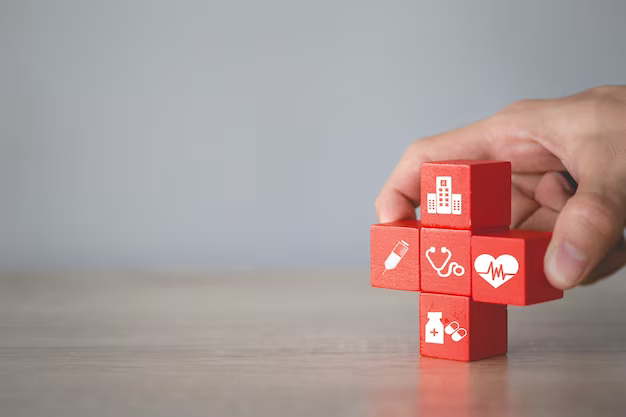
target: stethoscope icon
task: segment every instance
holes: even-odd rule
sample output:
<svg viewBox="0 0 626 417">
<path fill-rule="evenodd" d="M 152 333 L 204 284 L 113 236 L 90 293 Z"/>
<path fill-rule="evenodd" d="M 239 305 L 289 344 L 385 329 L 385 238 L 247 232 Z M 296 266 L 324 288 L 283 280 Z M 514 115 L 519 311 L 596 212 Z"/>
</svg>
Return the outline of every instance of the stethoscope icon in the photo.
<svg viewBox="0 0 626 417">
<path fill-rule="evenodd" d="M 442 266 L 438 268 L 434 264 L 431 258 L 430 259 L 430 254 L 436 251 L 434 246 L 431 246 L 425 253 L 425 255 L 431 265 L 435 270 L 440 277 L 449 277 L 453 273 L 457 276 L 462 276 L 465 271 L 464 267 L 463 267 L 456 262 L 449 262 L 452 256 L 451 251 L 445 247 L 441 247 L 441 253 L 447 253 L 447 257 Z M 446 273 L 441 272 L 447 267 L 448 265 L 448 269 Z"/>
</svg>

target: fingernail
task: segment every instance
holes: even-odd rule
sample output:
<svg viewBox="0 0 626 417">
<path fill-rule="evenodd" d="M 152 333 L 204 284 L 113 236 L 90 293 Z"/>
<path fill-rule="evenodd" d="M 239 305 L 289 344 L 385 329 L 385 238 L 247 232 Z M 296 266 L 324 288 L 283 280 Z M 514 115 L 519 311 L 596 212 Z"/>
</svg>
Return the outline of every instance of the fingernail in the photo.
<svg viewBox="0 0 626 417">
<path fill-rule="evenodd" d="M 553 279 L 557 282 L 559 287 L 568 288 L 575 286 L 582 279 L 582 275 L 586 268 L 588 263 L 588 259 L 587 255 L 574 246 L 567 242 L 562 242 L 550 257 L 547 265 L 548 271 Z"/>
<path fill-rule="evenodd" d="M 574 194 L 578 186 L 574 178 L 566 171 L 562 172 L 561 173 L 561 182 L 564 188 L 570 195 L 574 195 Z"/>
</svg>

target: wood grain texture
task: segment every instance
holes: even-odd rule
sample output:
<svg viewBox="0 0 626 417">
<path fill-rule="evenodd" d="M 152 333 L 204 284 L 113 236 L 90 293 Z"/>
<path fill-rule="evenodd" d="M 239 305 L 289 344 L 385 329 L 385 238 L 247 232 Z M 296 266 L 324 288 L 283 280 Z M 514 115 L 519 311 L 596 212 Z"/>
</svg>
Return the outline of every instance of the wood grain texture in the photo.
<svg viewBox="0 0 626 417">
<path fill-rule="evenodd" d="M 273 416 L 413 416 L 422 415 L 487 416 L 576 416 L 623 415 L 626 408 L 626 278 L 623 273 L 605 283 L 568 292 L 562 300 L 524 308 L 509 307 L 509 355 L 472 363 L 464 363 L 419 357 L 418 294 L 370 288 L 368 272 L 324 271 L 234 274 L 108 275 L 15 277 L 0 278 L 0 408 L 2 416 Z"/>
</svg>

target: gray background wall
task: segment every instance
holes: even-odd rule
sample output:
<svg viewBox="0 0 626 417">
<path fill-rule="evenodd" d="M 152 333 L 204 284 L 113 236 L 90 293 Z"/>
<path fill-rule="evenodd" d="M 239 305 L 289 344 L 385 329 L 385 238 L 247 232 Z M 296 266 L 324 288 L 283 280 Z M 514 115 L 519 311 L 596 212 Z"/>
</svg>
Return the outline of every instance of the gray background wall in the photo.
<svg viewBox="0 0 626 417">
<path fill-rule="evenodd" d="M 597 84 L 626 83 L 626 1 L 368 1 L 364 0 L 168 1 L 0 1 L 0 265 L 6 269 L 61 268 L 233 268 L 290 266 L 366 266 L 368 257 L 368 225 L 375 220 L 373 200 L 410 140 L 467 123 L 490 114 L 517 98 L 565 95 Z"/>
</svg>

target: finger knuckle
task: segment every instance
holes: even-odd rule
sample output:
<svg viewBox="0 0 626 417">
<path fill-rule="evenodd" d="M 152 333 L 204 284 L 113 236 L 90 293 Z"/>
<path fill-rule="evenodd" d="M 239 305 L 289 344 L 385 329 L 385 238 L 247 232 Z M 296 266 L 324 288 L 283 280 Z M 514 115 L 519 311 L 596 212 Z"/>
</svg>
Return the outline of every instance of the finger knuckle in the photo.
<svg viewBox="0 0 626 417">
<path fill-rule="evenodd" d="M 606 85 L 599 86 L 593 87 L 583 91 L 582 94 L 595 97 L 600 97 L 613 96 L 620 91 L 621 87 L 620 86 Z"/>
<path fill-rule="evenodd" d="M 382 199 L 380 193 L 376 198 L 374 203 L 376 211 L 377 215 L 378 214 L 382 206 Z"/>
<path fill-rule="evenodd" d="M 535 107 L 542 102 L 542 100 L 534 99 L 521 99 L 515 101 L 507 106 L 502 110 L 505 112 L 511 111 L 513 112 L 520 111 L 524 111 Z"/>
<path fill-rule="evenodd" d="M 417 155 L 423 154 L 423 150 L 427 143 L 429 138 L 419 138 L 414 140 L 413 140 L 408 147 L 407 152 L 408 153 L 413 153 Z"/>
</svg>

